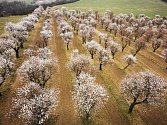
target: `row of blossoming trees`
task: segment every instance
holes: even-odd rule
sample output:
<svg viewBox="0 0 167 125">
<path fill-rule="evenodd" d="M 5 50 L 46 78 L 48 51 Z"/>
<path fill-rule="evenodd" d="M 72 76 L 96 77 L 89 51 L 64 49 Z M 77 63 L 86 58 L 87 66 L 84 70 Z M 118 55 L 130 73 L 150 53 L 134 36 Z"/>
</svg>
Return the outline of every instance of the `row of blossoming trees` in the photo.
<svg viewBox="0 0 167 125">
<path fill-rule="evenodd" d="M 4 63 L 4 66 L 0 65 L 1 71 L 7 74 L 11 71 L 11 67 L 13 66 L 13 62 L 11 62 L 14 57 L 12 55 L 13 49 L 16 54 L 16 58 L 19 58 L 19 48 L 23 47 L 23 43 L 27 40 L 28 36 L 28 32 L 32 30 L 35 24 L 42 15 L 45 19 L 44 24 L 40 33 L 41 35 L 41 43 L 43 48 L 26 49 L 24 52 L 25 60 L 22 64 L 17 70 L 17 73 L 19 77 L 20 83 L 19 88 L 17 88 L 15 97 L 13 97 L 12 102 L 12 107 L 7 115 L 11 120 L 19 118 L 22 124 L 32 124 L 41 125 L 47 120 L 49 115 L 54 112 L 58 104 L 59 100 L 58 96 L 60 91 L 57 89 L 49 89 L 45 87 L 48 81 L 56 70 L 57 59 L 53 55 L 53 54 L 47 46 L 50 39 L 52 35 L 51 26 L 51 8 L 48 7 L 45 11 L 42 6 L 33 11 L 33 13 L 26 17 L 22 19 L 21 23 L 15 24 L 9 23 L 5 26 L 9 35 L 2 40 L 2 50 L 1 54 L 3 58 L 7 60 L 0 60 L 0 64 Z"/>
<path fill-rule="evenodd" d="M 76 112 L 78 112 L 79 116 L 85 120 L 89 120 L 91 117 L 93 112 L 103 106 L 108 99 L 107 90 L 99 84 L 97 83 L 95 77 L 91 76 L 90 73 L 93 69 L 93 64 L 90 58 L 87 56 L 83 54 L 79 54 L 78 50 L 74 50 L 73 53 L 72 53 L 69 61 L 68 64 L 69 69 L 75 73 L 75 78 L 74 89 L 72 93 L 72 97 L 74 102 L 74 107 L 75 105 Z M 63 16 L 63 13 L 57 8 L 55 8 L 55 16 L 58 26 L 58 30 L 60 35 L 65 42 L 68 46 L 68 41 L 72 41 L 73 33 L 72 28 L 69 23 L 66 22 Z M 67 45 L 67 49 L 68 49 L 68 47 Z"/>
<path fill-rule="evenodd" d="M 18 58 L 19 58 L 19 49 L 22 48 L 28 37 L 28 33 L 33 29 L 35 24 L 38 20 L 41 15 L 42 15 L 43 9 L 44 8 L 40 7 L 36 9 L 35 9 L 33 13 L 26 17 L 22 19 L 19 23 L 15 24 L 11 23 L 12 22 L 7 23 L 5 28 L 6 32 L 6 34 L 4 37 L 0 38 L 0 86 L 4 83 L 6 78 L 10 75 L 11 75 L 13 69 L 15 65 L 15 59 Z"/>
<path fill-rule="evenodd" d="M 101 20 L 105 17 L 100 17 L 97 11 L 93 12 L 94 11 L 89 11 L 86 13 L 79 10 L 69 10 L 63 6 L 61 11 L 57 8 L 55 8 L 55 16 L 58 26 L 58 30 L 64 41 L 64 36 L 69 38 L 71 42 L 73 37 L 68 37 L 67 33 L 79 35 L 77 34 L 79 33 L 82 39 L 82 43 L 85 44 L 86 49 L 91 54 L 91 58 L 83 54 L 79 54 L 78 50 L 74 50 L 69 60 L 68 65 L 69 69 L 74 72 L 75 76 L 75 83 L 73 93 L 73 98 L 75 105 L 76 110 L 80 116 L 86 119 L 90 119 L 93 113 L 95 112 L 106 103 L 109 97 L 106 89 L 96 82 L 95 77 L 90 75 L 93 70 L 95 70 L 92 59 L 94 58 L 94 54 L 98 56 L 99 64 L 100 64 L 99 69 L 102 70 L 102 65 L 112 62 L 117 51 L 121 50 L 121 48 L 123 52 L 128 43 L 130 46 L 130 41 L 129 36 L 121 36 L 122 42 L 122 46 L 120 45 L 114 40 L 116 35 L 117 35 L 116 28 L 120 27 L 117 21 L 110 22 L 113 18 L 117 18 L 109 10 L 105 13 L 110 23 L 109 22 L 110 32 L 114 31 L 113 39 L 107 34 L 99 32 L 96 28 L 98 22 L 102 24 L 103 27 L 107 25 Z M 130 104 L 129 109 L 130 114 L 135 106 L 135 105 L 144 103 L 156 106 L 162 106 L 165 102 L 165 95 L 167 91 L 167 84 L 163 78 L 154 74 L 148 70 L 147 72 L 140 72 L 135 74 L 129 75 L 122 81 L 121 87 L 121 92 L 127 101 Z M 127 63 L 127 66 L 123 69 L 125 69 L 130 65 L 136 62 L 136 58 L 135 55 L 145 46 L 145 42 L 135 38 L 136 43 L 136 50 L 134 54 L 133 53 L 125 56 L 124 59 Z M 163 20 L 162 26 L 165 33 L 166 27 L 166 20 Z M 92 39 L 97 34 L 99 38 L 99 43 Z M 126 21 L 125 15 L 118 15 Z M 163 38 L 164 46 L 166 41 Z M 165 58 L 166 60 L 166 55 L 163 53 Z M 161 39 L 155 36 L 158 40 Z M 135 21 L 139 19 L 134 18 Z M 123 32 L 122 29 L 118 29 Z M 158 18 L 156 16 L 155 20 Z M 109 28 L 107 26 L 106 30 Z M 130 14 L 128 17 L 130 18 Z M 99 45 L 103 43 L 103 45 Z"/>
</svg>

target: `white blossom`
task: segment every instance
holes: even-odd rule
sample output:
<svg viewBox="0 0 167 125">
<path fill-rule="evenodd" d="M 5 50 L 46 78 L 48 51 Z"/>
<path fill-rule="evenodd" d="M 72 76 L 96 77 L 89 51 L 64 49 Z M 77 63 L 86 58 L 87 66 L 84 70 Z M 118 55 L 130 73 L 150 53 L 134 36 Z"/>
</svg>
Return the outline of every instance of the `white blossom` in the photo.
<svg viewBox="0 0 167 125">
<path fill-rule="evenodd" d="M 109 47 L 108 45 L 107 50 L 111 52 L 113 59 L 114 59 L 115 54 L 121 49 L 120 45 L 117 43 L 113 41 L 112 41 L 110 42 L 109 43 Z"/>
<path fill-rule="evenodd" d="M 74 85 L 73 98 L 73 99 L 75 103 L 75 108 L 79 115 L 80 116 L 87 119 L 87 120 L 91 118 L 93 112 L 94 114 L 99 108 L 103 107 L 105 103 L 108 99 L 107 92 L 102 86 L 96 83 L 95 82 L 95 78 L 90 76 L 89 74 L 85 73 L 81 73 L 76 82 L 78 84 Z"/>
<path fill-rule="evenodd" d="M 77 77 L 82 71 L 90 71 L 92 68 L 93 70 L 92 65 L 93 65 L 91 59 L 85 55 L 83 54 L 78 54 L 74 56 L 73 53 L 68 63 L 68 66 L 70 69 L 71 70 L 76 74 Z"/>
<path fill-rule="evenodd" d="M 93 60 L 93 55 L 94 55 L 95 53 L 96 55 L 99 50 L 100 49 L 101 49 L 100 45 L 95 41 L 92 40 L 91 42 L 87 42 L 86 44 L 86 48 L 89 52 L 91 55 Z"/>
<path fill-rule="evenodd" d="M 20 118 L 26 125 L 30 124 L 34 124 L 41 125 L 45 121 L 48 119 L 49 115 L 53 114 L 57 107 L 59 102 L 59 91 L 57 88 L 56 90 L 52 89 L 41 89 L 41 88 L 38 84 L 31 82 L 29 84 L 17 89 L 15 98 L 13 98 L 13 106 L 11 110 L 10 111 L 9 115 L 12 119 L 12 115 L 14 117 L 16 117 L 15 113 L 18 112 L 18 118 Z"/>
<path fill-rule="evenodd" d="M 113 59 L 112 61 L 108 51 L 102 48 L 102 50 L 101 48 L 98 52 L 98 57 L 100 65 L 99 70 L 102 70 L 102 65 L 106 65 L 105 64 L 113 62 Z"/>
<path fill-rule="evenodd" d="M 39 52 L 37 56 L 33 56 L 27 60 L 23 62 L 22 66 L 18 69 L 18 73 L 20 76 L 22 81 L 23 80 L 25 82 L 30 82 L 28 81 L 34 82 L 40 84 L 40 86 L 44 87 L 46 83 L 50 78 L 54 72 L 56 67 L 57 62 L 56 58 L 55 58 L 49 54 L 51 54 L 51 53 L 47 48 L 43 48 L 43 50 L 41 49 L 39 49 Z"/>
<path fill-rule="evenodd" d="M 124 56 L 123 59 L 127 64 L 127 66 L 123 69 L 125 69 L 129 66 L 136 63 L 137 60 L 136 57 L 131 54 Z"/>
</svg>

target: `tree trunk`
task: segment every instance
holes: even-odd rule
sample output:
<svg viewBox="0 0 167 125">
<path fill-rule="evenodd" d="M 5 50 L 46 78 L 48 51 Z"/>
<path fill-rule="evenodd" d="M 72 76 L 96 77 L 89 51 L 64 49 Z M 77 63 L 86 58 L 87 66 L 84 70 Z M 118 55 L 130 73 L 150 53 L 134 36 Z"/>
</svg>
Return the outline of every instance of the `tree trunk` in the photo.
<svg viewBox="0 0 167 125">
<path fill-rule="evenodd" d="M 87 119 L 85 120 L 89 120 L 90 116 L 90 115 L 91 114 L 87 113 L 85 118 Z"/>
<path fill-rule="evenodd" d="M 138 48 L 133 56 L 137 56 L 135 55 L 141 50 L 139 49 Z"/>
<path fill-rule="evenodd" d="M 136 56 L 137 52 L 134 52 L 136 53 L 132 56 Z"/>
<path fill-rule="evenodd" d="M 123 36 L 121 39 L 121 42 L 123 42 Z"/>
<path fill-rule="evenodd" d="M 21 41 L 20 47 L 23 48 L 24 48 L 23 43 Z"/>
<path fill-rule="evenodd" d="M 93 59 L 93 54 L 91 54 L 91 58 Z"/>
<path fill-rule="evenodd" d="M 105 42 L 105 49 L 107 49 L 107 39 Z"/>
<path fill-rule="evenodd" d="M 69 50 L 69 47 L 67 43 L 67 50 Z"/>
<path fill-rule="evenodd" d="M 128 113 L 132 113 L 133 110 L 136 104 L 134 101 L 133 104 L 132 102 L 129 108 Z"/>
<path fill-rule="evenodd" d="M 112 54 L 112 59 L 114 59 L 115 55 L 115 53 L 111 52 Z"/>
<path fill-rule="evenodd" d="M 157 50 L 155 49 L 152 51 L 155 52 Z"/>
<path fill-rule="evenodd" d="M 85 38 L 82 38 L 82 42 L 83 40 L 82 44 L 86 43 L 85 40 Z"/>
<path fill-rule="evenodd" d="M 16 54 L 16 58 L 19 58 L 19 49 L 17 49 L 15 50 Z"/>
<path fill-rule="evenodd" d="M 134 42 L 136 42 L 136 38 L 137 39 L 135 36 Z"/>
<path fill-rule="evenodd" d="M 41 87 L 44 88 L 46 83 L 45 81 L 42 85 L 41 83 Z"/>
<path fill-rule="evenodd" d="M 100 65 L 99 70 L 102 71 L 102 64 L 100 62 Z"/>
<path fill-rule="evenodd" d="M 126 69 L 128 68 L 130 64 L 128 64 L 128 65 L 123 68 Z"/>
<path fill-rule="evenodd" d="M 122 47 L 122 53 L 124 51 L 125 47 Z"/>
</svg>

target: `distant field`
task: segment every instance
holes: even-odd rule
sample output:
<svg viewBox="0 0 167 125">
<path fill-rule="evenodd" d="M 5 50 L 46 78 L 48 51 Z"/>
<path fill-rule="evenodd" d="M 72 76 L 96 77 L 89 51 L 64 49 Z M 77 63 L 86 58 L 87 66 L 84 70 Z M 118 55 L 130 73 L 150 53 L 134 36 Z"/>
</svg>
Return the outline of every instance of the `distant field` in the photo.
<svg viewBox="0 0 167 125">
<path fill-rule="evenodd" d="M 0 20 L 0 36 L 3 32 L 4 34 L 4 29 L 5 25 L 7 22 L 11 22 L 15 23 L 20 21 L 24 16 L 10 16 L 8 17 L 1 17 Z"/>
<path fill-rule="evenodd" d="M 131 13 L 138 14 L 143 13 L 147 15 L 152 17 L 157 14 L 160 14 L 162 16 L 167 16 L 167 3 L 163 2 L 160 0 L 81 0 L 78 2 L 66 5 L 67 7 L 72 8 L 78 8 L 84 10 L 92 9 L 95 10 L 100 10 L 98 11 L 103 12 L 107 9 L 111 9 L 114 13 L 118 14 L 119 13 Z"/>
</svg>

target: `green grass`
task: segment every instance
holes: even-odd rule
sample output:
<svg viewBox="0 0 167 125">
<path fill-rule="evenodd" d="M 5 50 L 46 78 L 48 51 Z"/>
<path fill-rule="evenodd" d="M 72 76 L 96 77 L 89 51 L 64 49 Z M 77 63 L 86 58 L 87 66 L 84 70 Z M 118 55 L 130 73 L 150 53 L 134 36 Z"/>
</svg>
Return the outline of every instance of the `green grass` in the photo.
<svg viewBox="0 0 167 125">
<path fill-rule="evenodd" d="M 113 12 L 117 14 L 122 13 L 134 13 L 136 15 L 143 13 L 151 17 L 152 17 L 157 14 L 161 15 L 162 16 L 167 16 L 167 3 L 163 2 L 160 0 L 81 0 L 78 2 L 66 5 L 68 7 L 71 9 L 75 9 L 77 8 L 83 10 L 93 9 L 94 10 L 98 10 L 102 13 L 103 12 L 107 9 L 111 9 Z"/>
<path fill-rule="evenodd" d="M 24 17 L 26 16 L 10 16 L 8 17 L 1 17 L 0 20 L 0 35 L 4 33 L 4 28 L 6 23 L 9 22 L 17 23 L 18 22 Z"/>
</svg>

